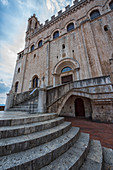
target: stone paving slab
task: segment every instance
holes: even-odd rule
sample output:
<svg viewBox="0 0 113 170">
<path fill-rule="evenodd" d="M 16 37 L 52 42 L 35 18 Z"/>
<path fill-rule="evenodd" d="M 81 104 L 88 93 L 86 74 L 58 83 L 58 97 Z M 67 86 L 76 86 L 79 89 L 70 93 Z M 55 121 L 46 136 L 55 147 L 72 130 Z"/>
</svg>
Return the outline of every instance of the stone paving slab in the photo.
<svg viewBox="0 0 113 170">
<path fill-rule="evenodd" d="M 75 170 L 79 169 L 79 168 L 81 165 L 87 154 L 89 147 L 89 134 L 81 133 L 79 138 L 75 144 L 66 152 L 59 157 L 48 165 L 48 166 L 42 168 L 41 170 L 68 170 L 70 169 Z"/>
<path fill-rule="evenodd" d="M 63 123 L 64 119 L 63 117 L 59 117 L 57 118 L 41 122 L 37 122 L 35 123 L 22 125 L 16 126 L 10 126 L 0 127 L 0 139 L 19 136 L 22 135 L 29 134 L 35 132 L 36 132 L 47 129 L 51 128 L 60 124 Z"/>
<path fill-rule="evenodd" d="M 38 132 L 33 133 L 26 135 L 15 137 L 14 137 L 3 139 L 0 140 L 0 156 L 7 155 L 12 153 L 16 153 L 17 152 L 26 150 L 37 146 L 50 141 L 51 140 L 55 139 L 55 138 L 60 136 L 66 132 L 71 128 L 71 123 L 69 122 L 65 122 L 61 124 L 50 129 L 45 130 Z"/>
<path fill-rule="evenodd" d="M 37 168 L 39 169 L 45 166 L 58 157 L 69 149 L 75 142 L 78 139 L 79 135 L 79 128 L 72 127 L 70 130 L 61 136 L 47 143 L 34 148 L 30 149 L 26 151 L 13 154 L 1 157 L 0 158 L 0 170 L 8 169 L 11 168 L 20 170 L 28 168 L 27 169 L 27 170 L 31 169 L 36 170 Z"/>
<path fill-rule="evenodd" d="M 66 121 L 72 122 L 72 126 L 75 127 L 80 127 L 81 131 L 81 132 L 85 133 L 89 133 L 90 135 L 90 139 L 97 140 L 99 140 L 100 141 L 102 146 L 105 147 L 113 149 L 113 124 L 94 122 L 93 121 L 82 118 L 78 118 L 66 117 L 65 120 Z"/>
</svg>

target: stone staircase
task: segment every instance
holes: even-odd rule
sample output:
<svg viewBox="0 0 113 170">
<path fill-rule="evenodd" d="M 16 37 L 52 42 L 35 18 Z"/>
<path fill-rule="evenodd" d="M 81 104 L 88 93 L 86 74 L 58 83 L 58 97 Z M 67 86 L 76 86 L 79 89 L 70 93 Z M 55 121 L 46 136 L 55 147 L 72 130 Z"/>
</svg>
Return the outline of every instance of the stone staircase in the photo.
<svg viewBox="0 0 113 170">
<path fill-rule="evenodd" d="M 64 122 L 64 117 L 58 117 L 58 115 L 54 113 L 42 114 L 27 114 L 21 112 L 21 115 L 15 116 L 13 112 L 12 116 L 9 112 L 6 116 L 0 117 L 0 170 L 10 169 L 13 170 L 40 170 L 38 169 L 47 170 L 79 170 L 77 169 L 84 170 L 99 170 L 109 168 L 113 168 L 113 151 L 106 148 L 102 149 L 100 142 L 95 140 L 90 140 L 89 134 L 81 133 L 79 128 L 75 127 L 72 127 L 70 122 Z M 110 161 L 109 158 L 109 152 L 110 154 Z"/>
</svg>

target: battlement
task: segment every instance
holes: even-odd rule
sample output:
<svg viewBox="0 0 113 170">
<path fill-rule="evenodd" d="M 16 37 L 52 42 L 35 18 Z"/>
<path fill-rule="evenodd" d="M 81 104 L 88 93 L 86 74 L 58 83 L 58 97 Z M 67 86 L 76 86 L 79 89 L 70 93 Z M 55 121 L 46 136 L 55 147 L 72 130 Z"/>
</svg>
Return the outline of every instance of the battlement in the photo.
<svg viewBox="0 0 113 170">
<path fill-rule="evenodd" d="M 58 14 L 56 17 L 55 15 L 51 16 L 51 20 L 46 19 L 48 20 L 46 20 L 44 26 L 43 24 L 39 24 L 41 25 L 36 29 L 34 30 L 33 34 L 39 33 L 40 32 L 47 28 L 47 27 L 52 25 L 58 21 L 56 20 L 60 20 L 59 19 L 66 16 L 72 12 L 73 12 L 78 9 L 80 8 L 85 4 L 91 2 L 89 1 L 94 1 L 92 0 L 75 0 L 74 2 L 73 0 L 73 5 L 71 6 L 69 5 L 65 7 L 65 11 L 60 10 L 59 12 L 58 10 Z M 36 19 L 35 14 L 31 17 L 35 17 Z"/>
</svg>

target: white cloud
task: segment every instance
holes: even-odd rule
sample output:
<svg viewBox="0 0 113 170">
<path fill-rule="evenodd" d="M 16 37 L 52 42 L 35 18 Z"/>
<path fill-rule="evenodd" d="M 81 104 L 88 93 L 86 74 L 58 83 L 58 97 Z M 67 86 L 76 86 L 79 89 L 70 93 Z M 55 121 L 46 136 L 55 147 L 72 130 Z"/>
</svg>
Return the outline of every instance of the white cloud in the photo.
<svg viewBox="0 0 113 170">
<path fill-rule="evenodd" d="M 8 5 L 8 0 L 0 0 L 1 1 L 3 5 Z"/>
</svg>

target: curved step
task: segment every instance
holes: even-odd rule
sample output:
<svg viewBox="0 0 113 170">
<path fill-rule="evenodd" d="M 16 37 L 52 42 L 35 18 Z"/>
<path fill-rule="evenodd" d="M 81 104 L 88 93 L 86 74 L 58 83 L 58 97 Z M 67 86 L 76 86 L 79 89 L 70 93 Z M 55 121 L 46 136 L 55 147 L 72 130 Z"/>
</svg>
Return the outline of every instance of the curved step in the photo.
<svg viewBox="0 0 113 170">
<path fill-rule="evenodd" d="M 0 127 L 0 139 L 2 138 L 6 138 L 19 136 L 28 134 L 36 132 L 47 129 L 54 127 L 62 123 L 63 123 L 64 119 L 63 117 L 57 117 L 57 118 L 41 122 L 34 123 L 30 124 L 21 125 L 17 126 L 10 126 Z"/>
<path fill-rule="evenodd" d="M 88 152 L 89 148 L 89 134 L 81 133 L 79 138 L 75 144 L 66 152 L 59 157 L 48 165 L 48 166 L 42 168 L 41 170 L 70 170 L 68 169 L 78 170 L 82 164 Z"/>
<path fill-rule="evenodd" d="M 4 115 L 4 117 L 0 117 L 0 126 L 9 126 L 20 125 L 32 123 L 44 121 L 56 118 L 57 117 L 59 116 L 55 113 L 51 113 L 53 114 L 50 113 L 46 114 L 33 114 L 29 115 L 29 114 L 25 116 L 21 117 L 16 117 L 16 113 L 13 119 L 12 117 L 10 118 L 8 118 L 6 114 L 6 118 Z"/>
<path fill-rule="evenodd" d="M 88 155 L 87 156 L 85 161 L 80 169 L 81 170 L 91 170 L 89 169 L 94 170 L 101 170 L 102 168 L 102 163 L 103 159 L 102 154 L 102 149 L 100 141 L 95 140 L 91 140 L 89 151 Z"/>
<path fill-rule="evenodd" d="M 17 152 L 26 150 L 40 145 L 46 142 L 48 142 L 60 136 L 66 132 L 71 128 L 71 123 L 69 122 L 65 122 L 57 126 L 50 129 L 45 130 L 38 132 L 26 135 L 15 137 L 3 139 L 0 140 L 0 156 L 7 155 L 12 153 L 16 153 Z"/>
<path fill-rule="evenodd" d="M 42 168 L 44 166 L 45 166 L 58 157 L 69 149 L 78 138 L 79 136 L 79 128 L 72 127 L 70 130 L 61 136 L 47 143 L 37 147 L 27 150 L 26 151 L 13 154 L 6 156 L 1 157 L 0 160 L 0 170 L 7 169 L 11 169 L 11 168 L 20 170 L 24 169 L 25 170 L 29 170 L 33 169 L 34 170 Z"/>
<path fill-rule="evenodd" d="M 103 165 L 103 170 L 113 170 L 113 150 L 105 147 L 102 148 L 103 152 L 103 160 L 104 164 L 103 162 L 104 167 Z"/>
</svg>

